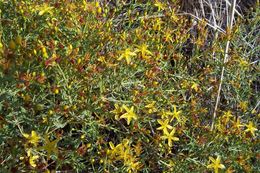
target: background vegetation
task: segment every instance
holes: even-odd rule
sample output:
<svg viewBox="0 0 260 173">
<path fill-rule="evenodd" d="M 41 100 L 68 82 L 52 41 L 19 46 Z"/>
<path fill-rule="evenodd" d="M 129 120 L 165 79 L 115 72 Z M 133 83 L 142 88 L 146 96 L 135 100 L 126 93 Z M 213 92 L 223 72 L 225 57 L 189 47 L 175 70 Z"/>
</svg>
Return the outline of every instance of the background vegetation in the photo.
<svg viewBox="0 0 260 173">
<path fill-rule="evenodd" d="M 71 172 L 226 172 L 260 172 L 259 135 L 258 128 L 259 118 L 259 3 L 245 13 L 235 10 L 232 17 L 232 4 L 209 3 L 200 1 L 204 10 L 190 12 L 183 9 L 183 2 L 174 0 L 170 1 L 99 1 L 90 2 L 86 1 L 55 0 L 38 1 L 0 0 L 0 172 L 49 172 L 57 170 Z M 234 17 L 234 25 L 229 21 Z M 227 50 L 227 42 L 231 42 Z M 218 97 L 220 102 L 215 104 Z"/>
</svg>

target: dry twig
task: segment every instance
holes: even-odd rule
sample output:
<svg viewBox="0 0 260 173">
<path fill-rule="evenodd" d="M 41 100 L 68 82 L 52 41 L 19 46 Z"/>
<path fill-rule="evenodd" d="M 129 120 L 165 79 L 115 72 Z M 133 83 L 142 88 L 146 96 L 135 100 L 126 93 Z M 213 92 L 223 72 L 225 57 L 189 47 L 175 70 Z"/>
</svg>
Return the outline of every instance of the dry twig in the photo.
<svg viewBox="0 0 260 173">
<path fill-rule="evenodd" d="M 220 95 L 222 87 L 223 80 L 224 78 L 225 66 L 224 66 L 222 68 L 221 74 L 220 81 L 218 89 L 217 97 L 215 106 L 213 116 L 212 118 L 211 131 L 215 128 L 214 127 L 217 111 L 220 99 Z M 226 16 L 231 20 L 227 20 L 229 21 L 228 24 L 229 29 L 232 30 L 234 18 L 236 2 L 236 0 L 233 0 L 231 8 L 231 13 L 229 13 L 229 16 Z M 225 50 L 224 61 L 224 65 L 229 61 L 228 60 L 228 54 L 230 46 L 230 40 L 228 40 L 226 44 Z"/>
</svg>

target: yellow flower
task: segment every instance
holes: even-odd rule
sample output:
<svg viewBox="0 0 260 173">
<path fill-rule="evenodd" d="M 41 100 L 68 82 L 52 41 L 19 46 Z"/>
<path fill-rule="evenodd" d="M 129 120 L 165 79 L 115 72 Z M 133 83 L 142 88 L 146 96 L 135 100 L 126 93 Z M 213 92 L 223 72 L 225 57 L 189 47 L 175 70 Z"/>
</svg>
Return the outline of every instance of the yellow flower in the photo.
<svg viewBox="0 0 260 173">
<path fill-rule="evenodd" d="M 121 59 L 125 58 L 128 65 L 129 63 L 130 65 L 131 59 L 132 56 L 136 56 L 136 53 L 132 51 L 130 51 L 132 50 L 128 48 L 126 49 L 122 52 L 122 55 L 117 59 L 119 60 L 123 60 Z"/>
<path fill-rule="evenodd" d="M 249 62 L 241 58 L 238 60 L 239 65 L 243 68 L 245 68 L 249 66 L 251 64 Z"/>
<path fill-rule="evenodd" d="M 115 114 L 115 119 L 118 120 L 119 120 L 119 113 L 120 115 L 123 111 L 123 110 L 117 103 L 113 106 L 116 108 L 112 111 L 111 112 Z"/>
<path fill-rule="evenodd" d="M 241 102 L 239 104 L 239 108 L 244 112 L 247 110 L 248 106 L 248 102 L 246 101 Z"/>
<path fill-rule="evenodd" d="M 118 156 L 117 160 L 120 156 L 120 158 L 125 158 L 126 156 L 126 151 L 127 153 L 129 146 L 129 142 L 131 142 L 127 139 L 123 139 L 122 143 L 119 143 L 119 144 L 115 146 L 110 140 L 109 145 L 111 149 L 112 150 L 108 150 L 108 155 L 109 153 L 111 157 L 113 157 Z"/>
<path fill-rule="evenodd" d="M 45 47 L 43 45 L 42 50 L 42 52 L 43 58 L 47 59 L 48 58 L 48 54 Z"/>
<path fill-rule="evenodd" d="M 106 60 L 104 56 L 100 56 L 98 59 L 99 62 L 106 64 Z"/>
<path fill-rule="evenodd" d="M 53 92 L 55 93 L 53 94 L 59 94 L 59 89 L 57 88 L 55 88 Z"/>
<path fill-rule="evenodd" d="M 129 158 L 128 159 L 124 161 L 124 164 L 127 168 L 127 172 L 129 173 L 136 172 L 140 169 L 141 165 L 141 163 L 135 160 L 137 160 L 137 159 L 130 155 L 129 154 Z"/>
<path fill-rule="evenodd" d="M 169 133 L 167 129 L 164 134 L 161 138 L 163 139 L 167 139 L 168 141 L 168 146 L 171 147 L 172 145 L 172 141 L 179 141 L 179 138 L 174 136 L 175 132 L 175 128 L 174 127 L 170 133 Z"/>
<path fill-rule="evenodd" d="M 140 45 L 142 46 L 137 46 L 138 50 L 137 48 L 136 52 L 141 52 L 141 55 L 143 59 L 145 59 L 150 58 L 146 55 L 153 55 L 152 52 L 150 52 L 147 48 L 149 47 L 145 44 Z"/>
<path fill-rule="evenodd" d="M 129 146 L 125 147 L 123 147 L 122 150 L 121 155 L 119 155 L 120 159 L 124 160 L 124 162 L 125 162 L 131 159 L 132 155 L 132 152 Z"/>
<path fill-rule="evenodd" d="M 73 50 L 73 47 L 70 43 L 69 46 L 67 48 L 66 52 L 66 56 L 70 55 L 71 54 Z"/>
<path fill-rule="evenodd" d="M 3 52 L 3 45 L 0 40 L 0 56 Z"/>
<path fill-rule="evenodd" d="M 164 10 L 165 8 L 163 3 L 162 3 L 158 0 L 156 0 L 155 4 L 154 4 L 158 9 L 158 11 Z"/>
<path fill-rule="evenodd" d="M 161 30 L 161 26 L 163 23 L 163 21 L 159 18 L 160 19 L 156 19 L 154 26 L 153 24 L 153 29 L 156 30 Z"/>
<path fill-rule="evenodd" d="M 176 14 L 174 10 L 173 9 L 171 15 L 171 19 L 173 22 L 177 22 L 179 20 L 177 15 Z"/>
<path fill-rule="evenodd" d="M 38 156 L 33 156 L 29 158 L 29 162 L 32 167 L 36 167 L 35 159 L 36 160 L 40 157 Z"/>
<path fill-rule="evenodd" d="M 156 107 L 155 106 L 156 101 L 152 101 L 152 102 L 146 105 L 146 106 L 144 107 L 148 109 L 148 113 L 152 113 L 157 111 Z"/>
<path fill-rule="evenodd" d="M 224 119 L 226 123 L 229 122 L 230 118 L 234 117 L 233 116 L 231 112 L 232 111 L 228 111 L 224 112 L 224 114 L 222 118 Z"/>
<path fill-rule="evenodd" d="M 44 138 L 45 140 L 45 145 L 41 147 L 38 148 L 44 150 L 47 152 L 47 158 L 49 159 L 51 154 L 55 154 L 56 155 L 58 154 L 57 143 L 58 143 L 60 139 L 58 138 L 52 141 L 51 142 L 46 134 Z"/>
<path fill-rule="evenodd" d="M 109 145 L 111 149 L 112 150 L 108 150 L 107 153 L 108 155 L 109 153 L 111 157 L 114 157 L 117 153 L 117 151 L 115 145 L 114 146 L 113 141 L 112 143 L 110 140 Z"/>
<path fill-rule="evenodd" d="M 28 149 L 27 154 L 29 158 L 29 163 L 32 167 L 36 167 L 37 166 L 35 162 L 39 157 L 40 156 L 34 155 L 32 153 L 30 149 L 29 151 Z"/>
<path fill-rule="evenodd" d="M 246 124 L 247 130 L 246 128 L 245 132 L 250 132 L 254 137 L 255 135 L 255 131 L 259 130 L 255 127 L 254 126 L 253 122 L 251 120 L 247 126 Z"/>
<path fill-rule="evenodd" d="M 36 7 L 36 10 L 39 11 L 38 15 L 42 16 L 43 14 L 48 13 L 52 15 L 53 15 L 53 11 L 54 7 L 50 7 L 49 5 L 45 4 L 42 6 L 40 6 Z"/>
<path fill-rule="evenodd" d="M 29 142 L 30 143 L 36 146 L 37 146 L 40 138 L 35 131 L 31 131 L 31 135 L 24 133 L 22 134 Z"/>
<path fill-rule="evenodd" d="M 167 119 L 164 121 L 163 122 L 160 118 L 159 120 L 156 121 L 162 126 L 160 127 L 158 127 L 157 130 L 163 130 L 163 133 L 167 133 L 167 131 L 168 133 L 167 128 L 169 129 L 173 129 L 173 127 L 167 123 L 169 123 L 169 120 Z"/>
<path fill-rule="evenodd" d="M 100 14 L 102 13 L 102 8 L 101 7 L 97 7 L 97 13 Z"/>
<path fill-rule="evenodd" d="M 238 117 L 236 121 L 233 121 L 233 127 L 239 130 L 241 129 L 239 128 L 244 126 L 240 123 L 240 119 Z"/>
<path fill-rule="evenodd" d="M 127 119 L 127 125 L 129 125 L 132 119 L 135 119 L 136 121 L 137 117 L 138 116 L 134 113 L 134 109 L 133 105 L 130 109 L 125 105 L 121 106 L 125 109 L 126 113 L 125 113 L 122 115 L 121 115 L 120 119 L 123 118 Z"/>
<path fill-rule="evenodd" d="M 162 111 L 160 113 L 161 118 L 163 119 L 168 117 L 168 113 L 170 112 L 166 112 L 163 108 Z"/>
<path fill-rule="evenodd" d="M 125 41 L 127 37 L 127 32 L 125 31 L 121 34 L 120 38 L 121 36 L 121 39 Z"/>
<path fill-rule="evenodd" d="M 174 118 L 179 122 L 181 122 L 180 117 L 181 111 L 177 111 L 176 105 L 172 106 L 174 107 L 174 112 L 167 112 L 167 114 L 172 116 L 172 119 L 169 121 L 173 121 L 174 119 Z"/>
<path fill-rule="evenodd" d="M 166 42 L 170 42 L 168 41 L 173 42 L 172 36 L 169 30 L 165 32 L 164 38 Z"/>
<path fill-rule="evenodd" d="M 100 5 L 98 1 L 96 2 L 95 3 L 95 7 L 100 7 Z"/>
<path fill-rule="evenodd" d="M 218 173 L 218 169 L 223 169 L 226 167 L 224 165 L 220 163 L 220 156 L 217 156 L 217 159 L 215 159 L 211 157 L 209 157 L 209 159 L 212 163 L 208 165 L 207 164 L 207 168 L 212 169 L 214 169 L 214 172 L 217 173 Z"/>
<path fill-rule="evenodd" d="M 193 89 L 197 92 L 199 90 L 198 86 L 200 85 L 196 84 L 198 83 L 192 82 L 191 89 Z"/>
</svg>

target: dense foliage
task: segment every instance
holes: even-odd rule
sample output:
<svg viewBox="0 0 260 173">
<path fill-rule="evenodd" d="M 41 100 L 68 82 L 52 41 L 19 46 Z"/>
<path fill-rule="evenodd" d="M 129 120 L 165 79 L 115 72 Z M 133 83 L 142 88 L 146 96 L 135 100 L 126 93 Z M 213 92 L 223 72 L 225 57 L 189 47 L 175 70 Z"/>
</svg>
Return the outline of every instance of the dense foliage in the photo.
<svg viewBox="0 0 260 173">
<path fill-rule="evenodd" d="M 250 18 L 237 19 L 232 31 L 226 28 L 226 32 L 218 33 L 218 37 L 214 37 L 217 31 L 212 30 L 204 20 L 196 20 L 181 13 L 178 1 L 149 1 L 145 2 L 134 0 L 129 2 L 119 1 L 115 4 L 109 3 L 63 0 L 57 1 L 53 0 L 39 1 L 0 0 L 0 164 L 0 172 L 50 172 L 56 170 L 76 172 L 219 172 L 260 172 L 259 135 L 258 129 L 259 119 L 259 44 L 259 8 L 251 12 Z M 221 70 L 225 65 L 225 72 L 219 105 L 213 131 L 210 129 L 220 80 Z M 228 63 L 223 63 L 224 51 L 227 40 L 231 41 Z"/>
</svg>

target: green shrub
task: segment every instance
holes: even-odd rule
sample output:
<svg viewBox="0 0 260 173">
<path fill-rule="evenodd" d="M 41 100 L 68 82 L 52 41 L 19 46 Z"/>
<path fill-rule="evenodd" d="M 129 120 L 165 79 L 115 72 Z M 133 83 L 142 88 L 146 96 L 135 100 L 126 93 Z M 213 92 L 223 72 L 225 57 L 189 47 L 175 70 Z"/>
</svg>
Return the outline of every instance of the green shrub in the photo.
<svg viewBox="0 0 260 173">
<path fill-rule="evenodd" d="M 211 171 L 259 172 L 259 133 L 256 128 L 259 121 L 259 64 L 258 57 L 259 9 L 252 13 L 250 21 L 238 20 L 232 31 L 220 34 L 215 40 L 210 37 L 211 30 L 204 21 L 199 21 L 194 29 L 193 21 L 179 12 L 179 2 L 163 3 L 165 1 L 132 1 L 128 3 L 123 1 L 114 6 L 109 3 L 78 1 L 34 1 L 0 0 L 0 144 L 0 172 L 49 172 L 57 170 L 76 172 L 203 172 Z M 224 65 L 226 69 L 214 129 L 210 129 L 220 80 L 221 70 Z M 223 64 L 224 48 L 229 38 L 231 42 L 228 62 Z M 188 45 L 192 45 L 189 52 Z"/>
</svg>

